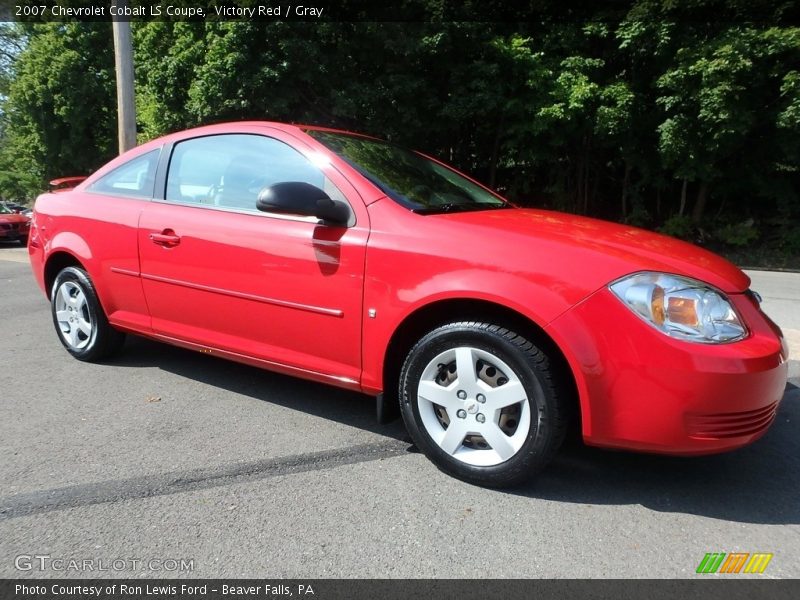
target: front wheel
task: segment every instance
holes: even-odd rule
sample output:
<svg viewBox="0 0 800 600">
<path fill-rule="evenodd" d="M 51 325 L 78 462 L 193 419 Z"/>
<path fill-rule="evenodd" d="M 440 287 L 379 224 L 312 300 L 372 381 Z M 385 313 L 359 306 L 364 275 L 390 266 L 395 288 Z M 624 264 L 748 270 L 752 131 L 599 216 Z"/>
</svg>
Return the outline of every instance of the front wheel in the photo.
<svg viewBox="0 0 800 600">
<path fill-rule="evenodd" d="M 541 470 L 552 458 L 563 440 L 568 420 L 566 396 L 556 382 L 549 360 L 545 353 L 521 335 L 497 325 L 473 322 L 461 322 L 444 325 L 428 333 L 412 348 L 401 371 L 400 382 L 401 409 L 406 426 L 414 442 L 442 471 L 468 482 L 490 487 L 506 487 L 520 484 Z"/>
<path fill-rule="evenodd" d="M 114 354 L 123 344 L 125 336 L 110 325 L 97 297 L 93 284 L 85 271 L 76 267 L 66 267 L 59 273 L 53 285 L 51 299 L 51 310 L 56 330 L 63 345 L 72 356 L 83 361 L 96 361 Z"/>
</svg>

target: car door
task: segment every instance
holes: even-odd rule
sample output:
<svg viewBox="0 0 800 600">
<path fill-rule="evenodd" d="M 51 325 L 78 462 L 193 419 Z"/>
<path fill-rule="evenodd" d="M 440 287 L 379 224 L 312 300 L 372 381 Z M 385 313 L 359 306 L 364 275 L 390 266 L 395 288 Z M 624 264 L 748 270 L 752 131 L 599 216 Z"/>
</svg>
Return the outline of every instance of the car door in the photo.
<svg viewBox="0 0 800 600">
<path fill-rule="evenodd" d="M 109 320 L 114 326 L 148 332 L 150 328 L 150 319 L 139 277 L 138 236 L 137 227 L 143 209 L 150 204 L 161 147 L 148 149 L 95 178 L 80 192 L 73 192 L 69 194 L 70 209 L 78 216 L 59 219 L 68 235 L 75 234 L 86 243 L 87 255 L 83 258 L 93 277 Z M 50 236 L 59 233 L 51 231 Z"/>
<path fill-rule="evenodd" d="M 362 300 L 365 248 L 369 230 L 366 213 L 354 188 L 332 166 L 317 166 L 305 155 L 314 156 L 309 148 L 289 134 L 277 130 L 266 136 L 263 129 L 191 138 L 173 145 L 161 192 L 145 210 L 139 222 L 140 271 L 155 334 L 182 341 L 235 358 L 254 359 L 274 368 L 356 387 L 360 376 Z M 258 212 L 254 204 L 261 188 L 284 181 L 304 181 L 324 189 L 330 196 L 350 202 L 357 216 L 354 227 L 325 226 L 312 218 Z"/>
</svg>

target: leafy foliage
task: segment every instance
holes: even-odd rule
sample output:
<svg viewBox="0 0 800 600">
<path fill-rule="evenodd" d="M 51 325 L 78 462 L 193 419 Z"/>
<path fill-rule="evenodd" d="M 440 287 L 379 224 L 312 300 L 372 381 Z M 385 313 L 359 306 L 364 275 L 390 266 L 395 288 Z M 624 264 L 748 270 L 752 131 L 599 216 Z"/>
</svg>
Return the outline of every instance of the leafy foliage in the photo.
<svg viewBox="0 0 800 600">
<path fill-rule="evenodd" d="M 504 23 L 448 22 L 437 18 L 440 2 L 416 2 L 433 14 L 433 21 L 420 23 L 178 22 L 139 22 L 133 28 L 140 140 L 194 125 L 236 119 L 270 119 L 319 124 L 364 131 L 437 155 L 496 187 L 520 203 L 558 208 L 656 228 L 691 239 L 708 239 L 732 246 L 774 240 L 779 249 L 795 248 L 800 203 L 800 28 L 780 23 L 781 6 L 772 20 L 711 21 L 717 9 L 748 10 L 739 0 L 698 0 L 682 4 L 638 0 L 623 18 L 608 19 L 599 7 L 595 20 Z M 114 153 L 115 103 L 110 24 L 50 24 L 0 27 L 0 194 L 19 198 L 32 197 L 50 176 L 89 172 Z"/>
<path fill-rule="evenodd" d="M 24 32 L 27 43 L 14 62 L 13 71 L 3 105 L 3 143 L 0 152 L 0 194 L 14 198 L 24 198 L 42 189 L 44 181 L 63 173 L 87 173 L 112 156 L 115 137 L 115 92 L 110 24 L 73 24 L 48 23 L 34 25 Z"/>
</svg>

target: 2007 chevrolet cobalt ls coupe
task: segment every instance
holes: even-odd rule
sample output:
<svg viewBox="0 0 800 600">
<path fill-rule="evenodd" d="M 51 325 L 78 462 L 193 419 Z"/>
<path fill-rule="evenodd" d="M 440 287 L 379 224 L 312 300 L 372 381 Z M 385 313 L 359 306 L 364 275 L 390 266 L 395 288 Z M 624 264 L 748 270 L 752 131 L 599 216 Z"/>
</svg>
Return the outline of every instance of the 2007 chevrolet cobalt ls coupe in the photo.
<svg viewBox="0 0 800 600">
<path fill-rule="evenodd" d="M 436 160 L 366 136 L 321 128 L 252 122 L 205 127 L 170 135 L 130 150 L 69 190 L 43 194 L 36 202 L 28 249 L 36 278 L 50 300 L 56 333 L 69 353 L 81 360 L 99 360 L 120 348 L 125 331 L 250 364 L 359 391 L 397 402 L 413 441 L 441 470 L 468 481 L 495 487 L 517 484 L 537 472 L 554 456 L 573 417 L 578 419 L 584 440 L 592 445 L 675 454 L 702 454 L 734 449 L 758 439 L 772 423 L 787 379 L 787 350 L 779 328 L 763 313 L 744 273 L 723 259 L 691 245 L 642 230 L 554 212 L 516 208 L 490 190 Z"/>
</svg>

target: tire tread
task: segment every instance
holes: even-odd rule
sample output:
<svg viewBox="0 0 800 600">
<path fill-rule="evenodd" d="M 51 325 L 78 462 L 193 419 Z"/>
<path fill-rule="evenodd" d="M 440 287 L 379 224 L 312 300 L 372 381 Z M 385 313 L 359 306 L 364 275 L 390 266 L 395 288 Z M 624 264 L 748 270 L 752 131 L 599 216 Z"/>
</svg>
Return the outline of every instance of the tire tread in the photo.
<svg viewBox="0 0 800 600">
<path fill-rule="evenodd" d="M 96 318 L 97 332 L 95 342 L 88 347 L 80 350 L 76 350 L 70 347 L 64 342 L 58 329 L 58 324 L 55 319 L 55 309 L 53 308 L 53 318 L 59 339 L 69 353 L 78 360 L 89 362 L 96 362 L 112 356 L 122 348 L 126 337 L 124 333 L 117 330 L 109 323 L 98 297 L 96 290 L 86 271 L 82 268 L 77 266 L 71 266 L 63 268 L 56 277 L 50 294 L 53 296 L 63 280 L 68 278 L 77 281 L 84 287 L 89 301 L 93 306 L 93 311 Z M 54 298 L 51 296 L 51 306 L 54 306 Z"/>
<path fill-rule="evenodd" d="M 504 326 L 477 320 L 464 320 L 451 322 L 437 327 L 421 338 L 409 351 L 402 367 L 399 383 L 399 398 L 401 411 L 408 427 L 408 415 L 404 407 L 409 401 L 404 385 L 410 364 L 418 353 L 432 340 L 446 334 L 460 334 L 466 331 L 477 332 L 499 337 L 520 351 L 530 365 L 534 368 L 536 378 L 546 396 L 557 400 L 548 404 L 547 426 L 553 431 L 547 438 L 547 442 L 538 454 L 535 460 L 523 468 L 502 470 L 496 473 L 487 472 L 479 477 L 470 475 L 470 469 L 442 469 L 451 474 L 470 482 L 489 487 L 499 488 L 516 486 L 531 478 L 543 469 L 554 457 L 566 436 L 572 415 L 569 404 L 562 398 L 564 389 L 554 371 L 546 354 L 527 338 Z"/>
</svg>

